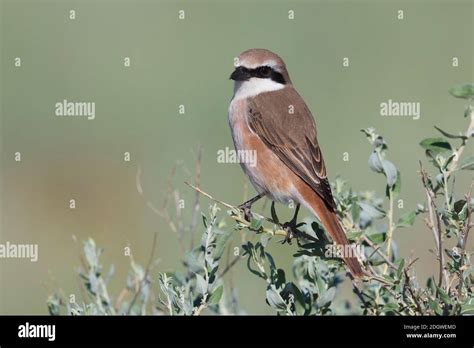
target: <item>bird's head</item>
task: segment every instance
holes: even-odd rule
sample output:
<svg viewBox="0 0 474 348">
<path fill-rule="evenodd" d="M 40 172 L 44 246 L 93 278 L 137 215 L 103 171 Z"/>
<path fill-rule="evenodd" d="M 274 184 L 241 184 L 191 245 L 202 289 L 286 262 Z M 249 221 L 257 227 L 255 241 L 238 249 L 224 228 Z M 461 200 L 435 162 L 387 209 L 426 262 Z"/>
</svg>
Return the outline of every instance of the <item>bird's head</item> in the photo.
<svg viewBox="0 0 474 348">
<path fill-rule="evenodd" d="M 250 97 L 264 92 L 268 92 L 284 88 L 287 85 L 291 84 L 289 76 L 284 62 L 277 54 L 265 49 L 249 49 L 240 54 L 235 61 L 235 69 L 229 78 L 235 81 L 234 88 L 234 98 Z"/>
</svg>

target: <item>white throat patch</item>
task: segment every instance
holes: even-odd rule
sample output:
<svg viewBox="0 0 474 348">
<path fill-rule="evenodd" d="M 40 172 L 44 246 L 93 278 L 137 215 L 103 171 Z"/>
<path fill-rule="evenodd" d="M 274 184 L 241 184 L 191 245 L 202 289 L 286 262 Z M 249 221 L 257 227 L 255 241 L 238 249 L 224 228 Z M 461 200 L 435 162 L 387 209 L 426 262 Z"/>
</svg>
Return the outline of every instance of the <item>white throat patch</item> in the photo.
<svg viewBox="0 0 474 348">
<path fill-rule="evenodd" d="M 269 79 L 252 78 L 246 81 L 236 81 L 234 84 L 234 93 L 233 100 L 243 99 L 255 96 L 261 93 L 279 90 L 284 88 L 286 86 Z"/>
</svg>

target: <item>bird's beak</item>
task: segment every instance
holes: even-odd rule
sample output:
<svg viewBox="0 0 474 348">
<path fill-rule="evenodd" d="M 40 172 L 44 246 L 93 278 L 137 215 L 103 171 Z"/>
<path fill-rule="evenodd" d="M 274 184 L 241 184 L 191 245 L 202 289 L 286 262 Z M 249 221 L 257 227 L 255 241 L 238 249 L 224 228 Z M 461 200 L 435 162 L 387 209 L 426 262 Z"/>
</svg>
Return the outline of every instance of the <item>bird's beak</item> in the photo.
<svg viewBox="0 0 474 348">
<path fill-rule="evenodd" d="M 250 74 L 249 70 L 243 67 L 237 67 L 234 71 L 230 76 L 229 78 L 235 81 L 245 81 L 251 78 L 251 74 Z"/>
</svg>

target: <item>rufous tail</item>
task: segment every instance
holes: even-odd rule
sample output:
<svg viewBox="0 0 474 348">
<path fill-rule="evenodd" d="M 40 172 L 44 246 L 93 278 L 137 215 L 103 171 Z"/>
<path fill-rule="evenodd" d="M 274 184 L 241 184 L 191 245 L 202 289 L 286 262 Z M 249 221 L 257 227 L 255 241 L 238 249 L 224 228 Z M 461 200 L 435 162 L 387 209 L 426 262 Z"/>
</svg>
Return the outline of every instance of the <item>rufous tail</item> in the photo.
<svg viewBox="0 0 474 348">
<path fill-rule="evenodd" d="M 359 278 L 364 275 L 361 265 L 356 256 L 354 246 L 350 244 L 335 212 L 325 204 L 323 200 L 316 193 L 310 196 L 312 196 L 307 202 L 310 207 L 310 210 L 318 217 L 326 231 L 328 232 L 334 242 L 338 245 L 342 246 L 343 258 L 350 272 L 354 277 Z M 347 255 L 349 250 L 351 251 L 351 255 Z"/>
</svg>

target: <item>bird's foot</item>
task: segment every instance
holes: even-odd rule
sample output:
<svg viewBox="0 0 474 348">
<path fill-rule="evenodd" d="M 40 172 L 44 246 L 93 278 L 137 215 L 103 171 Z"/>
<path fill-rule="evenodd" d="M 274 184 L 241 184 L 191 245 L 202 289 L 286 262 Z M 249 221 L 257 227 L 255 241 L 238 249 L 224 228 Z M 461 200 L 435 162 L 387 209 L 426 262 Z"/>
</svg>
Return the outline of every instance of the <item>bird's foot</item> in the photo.
<svg viewBox="0 0 474 348">
<path fill-rule="evenodd" d="M 250 223 L 252 218 L 251 205 L 245 203 L 238 206 L 239 210 L 243 211 L 244 217 Z"/>
<path fill-rule="evenodd" d="M 288 222 L 283 223 L 282 225 L 283 229 L 287 232 L 287 234 L 282 243 L 286 243 L 291 244 L 293 238 L 297 237 L 297 235 L 301 232 L 297 229 L 307 223 L 301 222 L 303 223 L 297 223 L 296 219 L 293 219 Z"/>
</svg>

